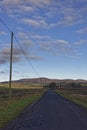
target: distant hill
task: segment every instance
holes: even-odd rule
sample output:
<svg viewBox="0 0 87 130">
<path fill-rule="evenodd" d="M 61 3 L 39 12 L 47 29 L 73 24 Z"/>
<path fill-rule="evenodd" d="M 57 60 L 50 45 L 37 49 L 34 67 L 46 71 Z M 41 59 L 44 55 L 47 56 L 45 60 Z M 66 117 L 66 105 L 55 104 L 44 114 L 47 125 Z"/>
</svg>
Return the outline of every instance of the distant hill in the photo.
<svg viewBox="0 0 87 130">
<path fill-rule="evenodd" d="M 68 83 L 66 84 L 71 83 L 87 83 L 87 80 L 79 79 L 75 80 L 71 79 L 60 79 L 62 80 L 58 79 L 51 79 L 43 77 L 39 78 L 34 78 L 20 79 L 15 81 L 11 81 L 14 83 L 18 83 L 21 84 L 19 83 L 26 84 L 38 84 L 42 82 L 42 84 L 48 84 L 52 82 L 59 83 Z M 1 82 L 5 84 L 5 83 L 9 83 L 7 82 Z"/>
</svg>

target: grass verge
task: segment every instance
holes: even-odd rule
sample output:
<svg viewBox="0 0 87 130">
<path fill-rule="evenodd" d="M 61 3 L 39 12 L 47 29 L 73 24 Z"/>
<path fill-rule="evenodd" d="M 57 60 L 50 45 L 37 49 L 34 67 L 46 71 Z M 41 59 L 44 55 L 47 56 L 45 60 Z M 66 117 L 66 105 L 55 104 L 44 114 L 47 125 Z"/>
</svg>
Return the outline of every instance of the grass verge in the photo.
<svg viewBox="0 0 87 130">
<path fill-rule="evenodd" d="M 87 95 L 85 95 L 81 92 L 80 94 L 78 89 L 78 93 L 77 91 L 69 90 L 70 91 L 66 90 L 57 90 L 56 93 L 66 98 L 67 99 L 68 99 L 74 102 L 75 103 L 80 105 L 86 108 L 87 108 Z"/>
<path fill-rule="evenodd" d="M 7 104 L 5 108 L 1 109 L 0 114 L 0 129 L 2 127 L 7 123 L 20 114 L 20 112 L 22 112 L 28 105 L 33 103 L 35 101 L 39 99 L 43 94 L 43 92 L 40 92 L 42 93 L 32 95 L 30 96 L 24 97 L 19 100 L 13 100 L 12 103 L 9 103 L 7 100 Z"/>
</svg>

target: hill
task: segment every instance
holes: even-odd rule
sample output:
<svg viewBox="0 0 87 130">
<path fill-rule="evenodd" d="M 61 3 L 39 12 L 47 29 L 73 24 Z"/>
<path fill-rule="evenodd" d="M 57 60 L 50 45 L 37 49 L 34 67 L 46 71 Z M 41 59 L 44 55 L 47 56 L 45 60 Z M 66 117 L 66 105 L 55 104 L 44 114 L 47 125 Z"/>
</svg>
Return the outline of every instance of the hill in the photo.
<svg viewBox="0 0 87 130">
<path fill-rule="evenodd" d="M 11 82 L 16 83 L 22 84 L 20 83 L 25 84 L 40 84 L 40 83 L 44 84 L 48 84 L 52 82 L 59 83 L 68 83 L 66 84 L 73 83 L 87 83 L 87 80 L 79 79 L 75 80 L 71 79 L 51 79 L 43 77 L 39 78 L 26 78 L 28 79 L 24 78 L 26 79 L 21 79 L 13 81 Z M 8 83 L 8 81 L 4 82 L 1 82 L 5 84 L 6 83 Z"/>
</svg>

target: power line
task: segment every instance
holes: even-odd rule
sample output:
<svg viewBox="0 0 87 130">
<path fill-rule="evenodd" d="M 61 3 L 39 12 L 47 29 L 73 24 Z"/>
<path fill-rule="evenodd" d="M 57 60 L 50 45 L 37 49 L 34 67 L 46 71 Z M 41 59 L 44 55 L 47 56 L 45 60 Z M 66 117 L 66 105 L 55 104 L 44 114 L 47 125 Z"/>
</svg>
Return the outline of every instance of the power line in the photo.
<svg viewBox="0 0 87 130">
<path fill-rule="evenodd" d="M 38 76 L 39 77 L 40 77 L 39 73 L 38 73 L 33 65 L 30 60 L 28 56 L 27 58 L 27 54 L 26 56 L 25 52 L 19 43 L 16 37 L 15 36 L 14 34 L 14 38 L 21 50 L 26 59 L 31 66 L 34 71 Z"/>
<path fill-rule="evenodd" d="M 39 77 L 40 77 L 39 73 L 38 73 L 33 65 L 30 60 L 29 57 L 27 57 L 23 49 L 17 39 L 15 35 L 14 36 L 14 32 L 13 34 L 14 38 L 21 50 L 26 59 L 31 66 L 34 71 L 38 76 Z M 5 26 L 10 33 L 12 32 L 10 29 L 0 17 L 0 22 Z M 42 83 L 41 79 L 40 82 Z"/>
<path fill-rule="evenodd" d="M 4 21 L 0 18 L 0 22 L 6 27 L 9 32 L 11 32 L 10 28 L 6 25 Z"/>
</svg>

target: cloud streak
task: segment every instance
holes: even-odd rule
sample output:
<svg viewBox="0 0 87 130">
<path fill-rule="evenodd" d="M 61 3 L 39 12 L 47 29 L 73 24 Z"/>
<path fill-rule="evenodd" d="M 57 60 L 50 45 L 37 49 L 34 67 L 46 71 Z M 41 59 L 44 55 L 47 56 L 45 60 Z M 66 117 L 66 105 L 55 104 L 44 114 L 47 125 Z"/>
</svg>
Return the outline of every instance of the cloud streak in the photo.
<svg viewBox="0 0 87 130">
<path fill-rule="evenodd" d="M 45 28 L 49 27 L 48 23 L 46 23 L 45 19 L 44 19 L 37 17 L 39 19 L 34 19 L 26 18 L 22 19 L 22 21 L 25 25 L 26 24 L 30 26 L 39 27 L 47 27 Z"/>
<path fill-rule="evenodd" d="M 87 33 L 87 27 L 80 29 L 75 32 L 82 34 Z"/>
<path fill-rule="evenodd" d="M 49 27 L 51 28 L 57 26 L 71 26 L 84 23 L 86 19 L 87 22 L 87 17 L 86 13 L 87 11 L 87 7 L 86 5 L 87 1 L 77 0 L 73 2 L 73 0 L 67 1 L 65 2 L 58 0 L 58 2 L 51 0 L 24 0 L 12 0 L 14 1 L 8 0 L 4 0 L 0 2 L 1 8 L 3 7 L 2 11 L 8 12 L 9 15 L 13 15 L 14 17 L 14 19 L 17 15 L 21 17 L 20 21 L 28 25 L 36 27 L 45 27 L 45 28 Z M 56 16 L 57 20 L 53 22 L 51 22 L 52 18 L 56 19 L 55 18 Z M 77 7 L 78 3 L 82 5 L 83 6 Z M 27 17 L 23 18 L 22 18 L 23 14 L 24 15 Z M 43 17 L 42 14 L 40 12 L 40 9 L 43 13 Z M 50 22 L 48 22 L 46 20 L 47 18 Z M 29 15 L 28 17 L 27 14 L 29 11 Z M 46 11 L 42 11 L 46 9 Z M 29 17 L 30 15 L 31 17 Z M 32 13 L 32 16 L 31 15 Z"/>
<path fill-rule="evenodd" d="M 12 0 L 14 1 L 8 0 L 4 0 L 0 2 L 2 3 L 1 4 L 5 5 L 9 5 L 9 6 L 21 4 L 28 3 L 32 4 L 36 6 L 42 7 L 44 4 L 44 6 L 49 5 L 51 1 L 49 0 L 43 0 L 45 1 L 41 0 L 24 0 L 26 1 L 22 0 Z"/>
<path fill-rule="evenodd" d="M 87 44 L 87 40 L 81 40 L 77 42 L 75 42 L 75 45 L 79 46 Z"/>
<path fill-rule="evenodd" d="M 56 53 L 60 54 L 67 53 L 65 54 L 70 53 L 68 54 L 72 53 L 73 49 L 71 46 L 71 45 L 68 41 L 59 39 L 57 40 L 48 41 L 42 42 L 44 41 L 40 42 L 42 41 L 39 42 L 39 47 L 41 50 L 49 52 L 53 54 L 58 54 Z"/>
<path fill-rule="evenodd" d="M 31 47 L 32 45 L 32 50 L 38 48 L 44 51 L 51 51 L 55 53 L 55 51 L 61 53 L 70 53 L 70 51 L 72 52 L 74 47 L 71 46 L 74 46 L 69 43 L 71 42 L 58 38 L 60 39 L 54 39 L 49 36 L 43 35 L 41 35 L 33 33 L 35 28 L 36 29 L 41 28 L 47 31 L 46 28 L 50 33 L 50 29 L 57 27 L 61 27 L 79 25 L 85 22 L 86 19 L 87 21 L 86 11 L 87 13 L 87 8 L 86 3 L 84 8 L 84 2 L 85 4 L 86 0 L 82 1 L 83 0 L 77 0 L 73 2 L 73 0 L 67 1 L 65 2 L 58 0 L 58 2 L 51 0 L 24 0 L 26 1 L 20 0 L 12 0 L 14 1 L 8 0 L 4 0 L 0 2 L 3 6 L 5 11 L 7 10 L 9 16 L 9 14 L 13 14 L 15 20 L 15 16 L 19 15 L 18 16 L 17 18 L 20 17 L 20 19 L 18 21 L 20 20 L 20 25 L 23 25 L 23 27 L 32 28 L 33 32 L 30 34 L 29 34 L 22 32 L 18 32 L 17 35 L 19 37 L 20 41 L 21 44 L 27 48 L 27 52 L 30 46 Z M 0 61 L 4 63 L 8 61 L 5 60 L 10 58 L 4 58 L 7 56 L 4 56 L 3 52 L 4 50 L 0 52 L 3 58 L 0 58 Z M 14 62 L 19 61 L 21 58 L 21 54 L 14 54 Z M 87 42 L 82 40 L 80 41 L 75 43 L 74 45 L 81 45 L 86 43 Z M 84 28 L 77 31 L 79 33 L 85 33 L 87 32 L 87 28 Z M 39 59 L 36 55 L 36 57 L 31 55 L 30 58 L 33 59 Z M 82 4 L 83 5 L 78 7 L 80 8 L 77 8 L 78 3 Z M 4 35 L 4 33 L 2 32 L 0 33 Z M 16 12 L 18 13 L 15 13 Z M 7 55 L 8 57 L 8 54 Z"/>
<path fill-rule="evenodd" d="M 6 35 L 6 32 L 2 31 L 0 31 L 0 35 Z"/>
<path fill-rule="evenodd" d="M 10 49 L 8 48 L 4 48 L 0 53 L 0 64 L 8 63 L 10 60 Z M 14 63 L 20 61 L 21 57 L 21 53 L 22 54 L 18 49 L 14 49 L 13 52 L 13 61 Z"/>
<path fill-rule="evenodd" d="M 0 52 L 0 64 L 5 64 L 10 62 L 10 48 L 5 48 L 1 51 Z M 21 61 L 24 57 L 23 52 L 16 48 L 14 48 L 13 51 L 13 63 L 16 63 Z M 32 55 L 32 54 L 24 50 L 25 56 L 31 60 L 41 60 L 42 58 L 41 57 L 36 55 Z"/>
</svg>

